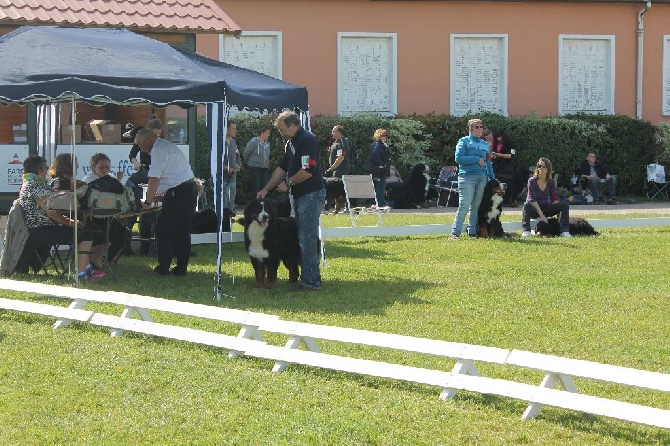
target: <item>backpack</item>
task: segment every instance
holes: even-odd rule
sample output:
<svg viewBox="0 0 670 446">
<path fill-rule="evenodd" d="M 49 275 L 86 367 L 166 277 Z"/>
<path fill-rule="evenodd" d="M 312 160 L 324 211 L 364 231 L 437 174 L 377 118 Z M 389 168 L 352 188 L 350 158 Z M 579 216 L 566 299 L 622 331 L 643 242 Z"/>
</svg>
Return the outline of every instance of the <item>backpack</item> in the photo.
<svg viewBox="0 0 670 446">
<path fill-rule="evenodd" d="M 84 202 L 90 210 L 97 209 L 114 210 L 120 212 L 138 211 L 138 203 L 132 189 L 124 186 L 117 180 L 110 176 L 105 176 L 95 180 L 88 184 L 88 189 L 84 197 Z M 141 208 L 141 202 L 139 207 Z"/>
<path fill-rule="evenodd" d="M 343 141 L 348 145 L 348 149 L 350 164 L 353 169 L 357 164 L 358 162 L 358 151 L 356 147 L 353 142 L 349 139 L 345 137 L 342 137 Z"/>
</svg>

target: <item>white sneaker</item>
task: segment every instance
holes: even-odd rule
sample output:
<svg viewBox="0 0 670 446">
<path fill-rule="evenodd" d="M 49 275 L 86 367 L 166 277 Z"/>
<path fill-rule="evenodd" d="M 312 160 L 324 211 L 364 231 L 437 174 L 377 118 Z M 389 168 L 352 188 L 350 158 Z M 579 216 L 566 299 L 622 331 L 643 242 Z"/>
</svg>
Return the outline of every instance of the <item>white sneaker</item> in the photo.
<svg viewBox="0 0 670 446">
<path fill-rule="evenodd" d="M 523 237 L 529 237 L 531 236 L 531 232 L 529 231 L 523 231 L 521 235 Z"/>
<path fill-rule="evenodd" d="M 561 237 L 572 237 L 570 233 L 566 231 L 567 232 L 563 232 L 559 235 L 561 235 Z"/>
</svg>

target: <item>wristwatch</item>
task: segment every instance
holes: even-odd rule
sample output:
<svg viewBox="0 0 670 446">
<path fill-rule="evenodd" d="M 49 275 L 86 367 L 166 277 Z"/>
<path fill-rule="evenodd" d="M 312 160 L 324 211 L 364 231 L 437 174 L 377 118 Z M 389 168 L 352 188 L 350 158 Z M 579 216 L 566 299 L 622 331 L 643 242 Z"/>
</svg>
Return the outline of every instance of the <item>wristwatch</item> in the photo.
<svg viewBox="0 0 670 446">
<path fill-rule="evenodd" d="M 287 175 L 285 179 L 285 182 L 289 188 L 290 186 L 291 188 L 292 184 L 290 177 Z"/>
</svg>

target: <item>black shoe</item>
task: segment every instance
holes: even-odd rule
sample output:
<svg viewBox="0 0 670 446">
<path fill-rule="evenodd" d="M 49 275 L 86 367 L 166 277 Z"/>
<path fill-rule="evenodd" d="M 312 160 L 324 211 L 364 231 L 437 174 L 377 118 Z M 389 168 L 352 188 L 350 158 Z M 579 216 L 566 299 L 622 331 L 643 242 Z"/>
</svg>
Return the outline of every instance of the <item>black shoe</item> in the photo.
<svg viewBox="0 0 670 446">
<path fill-rule="evenodd" d="M 175 267 L 170 270 L 170 274 L 176 276 L 186 276 L 187 272 L 186 268 Z"/>
<path fill-rule="evenodd" d="M 156 266 L 153 270 L 154 273 L 162 276 L 166 276 L 170 275 L 170 271 L 166 269 L 159 266 Z"/>
<path fill-rule="evenodd" d="M 476 234 L 469 234 L 467 235 L 471 238 L 478 238 L 478 235 Z"/>
<path fill-rule="evenodd" d="M 607 202 L 608 205 L 617 205 L 618 203 L 616 199 L 614 198 L 610 199 Z"/>
</svg>

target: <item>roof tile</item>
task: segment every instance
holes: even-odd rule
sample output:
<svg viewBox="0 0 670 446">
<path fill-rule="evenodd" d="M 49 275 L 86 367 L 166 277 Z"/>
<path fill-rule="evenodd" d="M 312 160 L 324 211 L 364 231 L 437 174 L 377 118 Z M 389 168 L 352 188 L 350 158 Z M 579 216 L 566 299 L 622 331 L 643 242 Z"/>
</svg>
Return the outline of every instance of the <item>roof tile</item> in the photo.
<svg viewBox="0 0 670 446">
<path fill-rule="evenodd" d="M 0 0 L 0 23 L 7 22 L 23 25 L 78 25 L 123 27 L 136 30 L 197 32 L 236 33 L 240 31 L 239 26 L 212 0 L 90 0 L 86 1 L 76 0 Z"/>
</svg>

